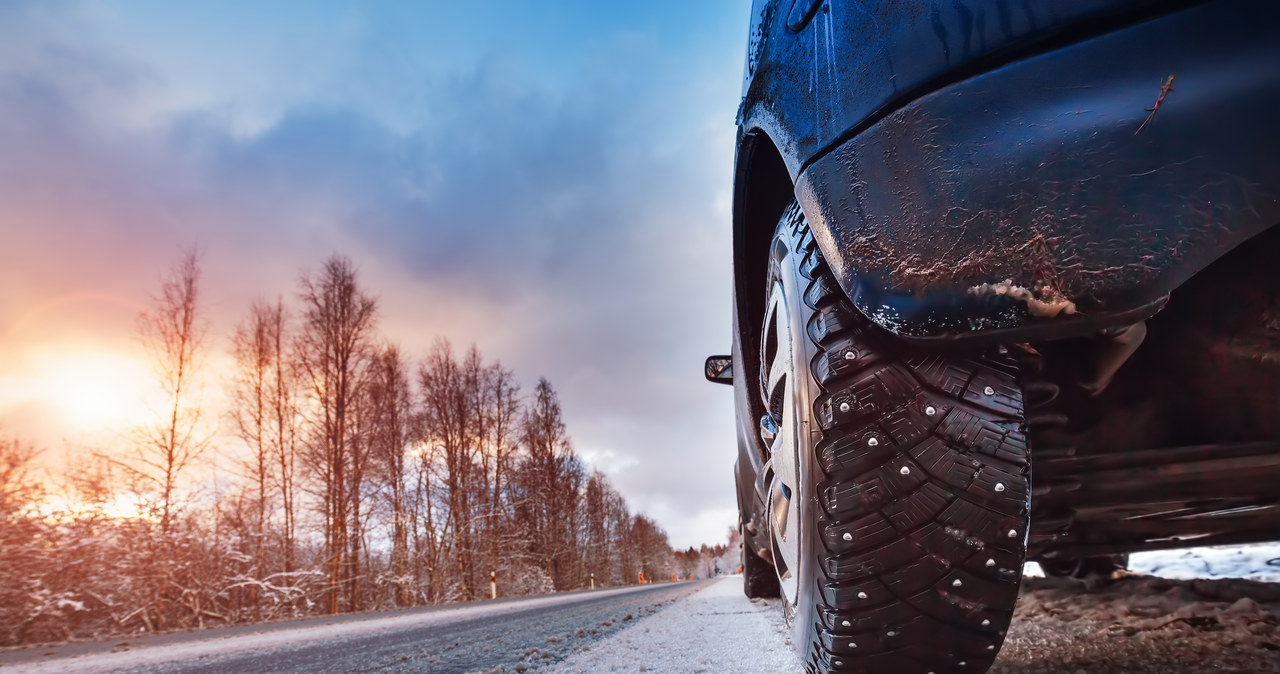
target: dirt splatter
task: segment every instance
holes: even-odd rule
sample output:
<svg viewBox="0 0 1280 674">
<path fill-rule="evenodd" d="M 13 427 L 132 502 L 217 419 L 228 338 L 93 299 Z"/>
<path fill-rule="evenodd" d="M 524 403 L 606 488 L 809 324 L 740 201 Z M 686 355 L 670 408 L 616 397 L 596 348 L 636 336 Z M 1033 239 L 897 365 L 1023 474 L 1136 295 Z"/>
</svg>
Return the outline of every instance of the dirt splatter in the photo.
<svg viewBox="0 0 1280 674">
<path fill-rule="evenodd" d="M 1019 244 L 999 245 L 983 250 L 972 250 L 955 261 L 944 255 L 901 254 L 875 234 L 854 236 L 844 244 L 844 252 L 850 259 L 876 261 L 876 266 L 886 270 L 889 282 L 894 289 L 905 289 L 917 295 L 945 286 L 961 283 L 972 283 L 972 279 L 996 273 L 1012 274 L 1004 282 L 974 284 L 966 291 L 971 295 L 1004 295 L 1025 303 L 1033 316 L 1052 317 L 1077 313 L 1076 306 L 1062 291 L 1056 267 L 1053 240 L 1033 230 L 1028 238 Z"/>
<path fill-rule="evenodd" d="M 1011 278 L 999 283 L 985 283 L 968 288 L 968 294 L 977 296 L 994 295 L 1006 296 L 1024 303 L 1031 315 L 1041 317 L 1055 317 L 1061 314 L 1076 314 L 1076 304 L 1065 298 L 1055 288 L 1046 285 L 1034 290 L 1014 284 Z"/>
</svg>

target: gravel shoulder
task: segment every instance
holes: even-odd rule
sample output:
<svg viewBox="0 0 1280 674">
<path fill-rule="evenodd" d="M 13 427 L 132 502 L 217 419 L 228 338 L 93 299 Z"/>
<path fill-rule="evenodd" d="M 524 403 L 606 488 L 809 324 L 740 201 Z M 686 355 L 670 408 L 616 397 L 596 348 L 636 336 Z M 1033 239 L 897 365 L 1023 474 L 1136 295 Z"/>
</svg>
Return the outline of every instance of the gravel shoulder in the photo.
<svg viewBox="0 0 1280 674">
<path fill-rule="evenodd" d="M 1280 585 L 1239 579 L 1174 580 L 1140 576 L 1124 578 L 1105 588 L 1091 590 L 1079 581 L 1038 578 L 1025 579 L 1009 636 L 992 672 L 1004 674 L 1058 673 L 1063 672 L 1158 674 L 1173 672 L 1280 672 Z"/>
</svg>

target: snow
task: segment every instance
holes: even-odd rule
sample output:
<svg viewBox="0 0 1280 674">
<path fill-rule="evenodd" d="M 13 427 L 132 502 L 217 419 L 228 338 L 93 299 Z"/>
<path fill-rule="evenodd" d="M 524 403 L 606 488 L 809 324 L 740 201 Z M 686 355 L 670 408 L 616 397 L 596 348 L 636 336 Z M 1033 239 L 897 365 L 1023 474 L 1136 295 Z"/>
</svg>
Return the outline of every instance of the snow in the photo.
<svg viewBox="0 0 1280 674">
<path fill-rule="evenodd" d="M 744 597 L 741 575 L 724 578 L 570 657 L 546 671 L 557 674 L 582 674 L 599 672 L 710 673 L 735 672 L 741 673 L 798 671 L 800 664 L 793 652 L 778 600 L 752 601 Z"/>
<path fill-rule="evenodd" d="M 1221 546 L 1150 552 L 1134 553 L 1130 558 L 1129 570 L 1137 573 L 1179 580 L 1225 578 L 1237 578 L 1268 582 L 1280 582 L 1280 542 L 1234 546 Z M 1027 564 L 1024 575 L 1036 577 L 1044 575 L 1038 564 L 1032 562 Z"/>
<path fill-rule="evenodd" d="M 1130 569 L 1136 572 L 1173 579 L 1220 578 L 1240 578 L 1268 582 L 1280 582 L 1280 542 L 1253 545 L 1209 547 L 1168 551 L 1137 553 L 1131 556 Z"/>
<path fill-rule="evenodd" d="M 383 633 L 503 613 L 510 610 L 510 602 L 499 601 L 490 603 L 468 604 L 428 612 L 386 616 L 373 615 L 363 619 L 322 622 L 286 629 L 273 630 L 265 624 L 260 632 L 241 633 L 228 636 L 167 644 L 139 646 L 127 651 L 69 657 L 3 666 L 3 672 L 29 672 L 48 673 L 136 671 L 144 668 L 237 654 L 260 653 L 284 649 L 299 649 L 314 644 L 359 636 Z M 519 600 L 520 608 L 546 606 L 583 600 L 579 593 L 566 593 Z M 642 587 L 625 587 L 598 591 L 593 596 L 634 592 Z"/>
<path fill-rule="evenodd" d="M 692 594 L 579 651 L 547 671 L 568 674 L 592 672 L 766 672 L 797 671 L 800 665 L 791 647 L 779 600 L 750 601 L 742 593 L 742 576 L 729 576 L 714 582 Z M 497 614 L 511 609 L 504 601 L 447 608 L 416 614 L 386 616 L 329 623 L 317 622 L 305 626 L 274 631 L 265 625 L 262 630 L 194 641 L 138 646 L 125 651 L 5 665 L 4 672 L 133 671 L 166 664 L 215 661 L 220 656 L 302 648 L 315 643 Z M 1177 580 L 1242 578 L 1256 581 L 1280 582 L 1280 543 L 1213 547 L 1134 554 L 1131 558 L 1131 571 Z M 1024 596 L 1022 613 L 1033 610 L 1036 601 L 1063 603 L 1091 597 L 1097 602 L 1110 596 L 1069 592 L 1065 600 L 1044 589 L 1031 601 Z M 521 608 L 580 600 L 578 594 L 554 595 L 522 600 Z M 1160 596 L 1172 609 L 1193 602 L 1188 595 Z M 1038 565 L 1028 564 L 1028 575 L 1040 575 Z M 602 593 L 627 593 L 637 588 L 622 588 Z M 1138 590 L 1120 588 L 1115 590 L 1132 593 Z M 1142 594 L 1142 600 L 1149 603 L 1154 600 Z"/>
</svg>

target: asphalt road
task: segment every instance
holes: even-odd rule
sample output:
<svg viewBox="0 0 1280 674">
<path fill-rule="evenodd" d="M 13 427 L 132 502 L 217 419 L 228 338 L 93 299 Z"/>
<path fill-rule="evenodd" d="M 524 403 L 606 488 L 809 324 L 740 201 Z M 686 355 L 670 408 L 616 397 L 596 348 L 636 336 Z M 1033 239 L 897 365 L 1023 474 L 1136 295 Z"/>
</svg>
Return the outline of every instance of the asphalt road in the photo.
<svg viewBox="0 0 1280 674">
<path fill-rule="evenodd" d="M 206 632 L 7 652 L 0 655 L 0 672 L 220 672 L 305 672 L 312 674 L 347 672 L 529 672 L 559 661 L 706 585 L 703 581 L 567 593 L 521 600 L 505 600 L 362 617 L 304 621 Z"/>
<path fill-rule="evenodd" d="M 225 629 L 0 653 L 0 674 L 15 672 L 450 672 L 513 672 L 549 674 L 720 673 L 765 674 L 802 671 L 791 647 L 778 600 L 749 601 L 743 596 L 740 576 L 713 581 L 655 585 L 378 614 Z M 1013 626 L 991 674 L 1163 674 L 1170 672 L 1280 673 L 1280 584 L 1232 579 L 1173 580 L 1136 575 L 1099 588 L 1072 581 L 1039 578 L 1025 579 Z"/>
</svg>

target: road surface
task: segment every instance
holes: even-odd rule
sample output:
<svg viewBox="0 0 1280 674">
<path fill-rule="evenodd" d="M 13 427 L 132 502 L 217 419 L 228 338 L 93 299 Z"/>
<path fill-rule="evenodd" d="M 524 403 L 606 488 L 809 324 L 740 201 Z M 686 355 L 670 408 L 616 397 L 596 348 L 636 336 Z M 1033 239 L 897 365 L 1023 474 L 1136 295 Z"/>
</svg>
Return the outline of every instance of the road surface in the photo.
<svg viewBox="0 0 1280 674">
<path fill-rule="evenodd" d="M 357 616 L 235 628 L 46 648 L 31 648 L 0 653 L 0 673 L 23 672 L 88 672 L 217 673 L 294 672 L 316 674 L 372 671 L 385 672 L 532 672 L 567 656 L 706 586 L 707 580 L 559 594 L 520 600 L 506 600 L 366 616 Z"/>
<path fill-rule="evenodd" d="M 656 585 L 417 611 L 170 636 L 130 642 L 128 646 L 100 644 L 0 653 L 0 673 L 108 671 L 171 672 L 508 672 L 562 674 L 657 672 L 767 673 L 800 671 L 777 600 L 749 601 L 742 595 L 740 576 L 712 581 Z M 1147 576 L 1124 579 L 1102 590 L 1087 588 L 1077 581 L 1029 578 L 1024 583 L 1014 623 L 992 674 L 1086 673 L 1091 674 L 1147 674 L 1219 672 L 1280 672 L 1280 584 L 1221 578 L 1174 580 Z"/>
</svg>

